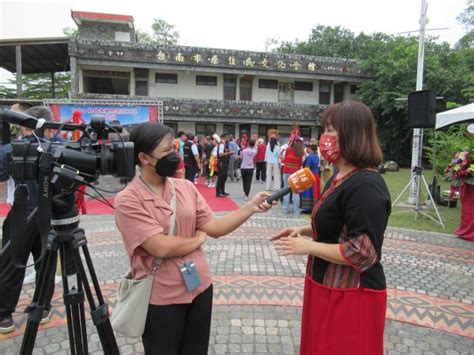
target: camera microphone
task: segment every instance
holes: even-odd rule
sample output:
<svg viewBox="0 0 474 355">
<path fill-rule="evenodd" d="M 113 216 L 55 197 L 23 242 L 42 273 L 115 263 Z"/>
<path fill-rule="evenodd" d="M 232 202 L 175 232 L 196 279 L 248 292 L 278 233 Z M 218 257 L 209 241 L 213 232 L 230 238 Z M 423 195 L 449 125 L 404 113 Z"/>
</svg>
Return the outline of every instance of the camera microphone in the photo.
<svg viewBox="0 0 474 355">
<path fill-rule="evenodd" d="M 32 116 L 26 114 L 13 111 L 8 109 L 3 111 L 2 116 L 3 120 L 8 123 L 13 124 L 19 125 L 25 127 L 35 130 L 36 129 L 41 128 L 45 121 L 44 119 L 38 119 Z"/>
<path fill-rule="evenodd" d="M 275 192 L 265 200 L 268 204 L 272 204 L 272 202 L 278 200 L 284 196 L 292 191 L 293 192 L 298 194 L 310 188 L 314 184 L 315 180 L 314 176 L 309 168 L 303 168 L 289 176 L 287 181 L 289 185 Z"/>
</svg>

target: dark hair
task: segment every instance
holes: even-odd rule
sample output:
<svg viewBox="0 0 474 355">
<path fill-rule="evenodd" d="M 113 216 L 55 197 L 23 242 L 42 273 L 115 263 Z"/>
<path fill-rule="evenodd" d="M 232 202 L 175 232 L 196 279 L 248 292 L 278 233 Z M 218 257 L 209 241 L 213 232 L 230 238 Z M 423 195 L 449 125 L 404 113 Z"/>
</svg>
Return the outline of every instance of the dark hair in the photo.
<svg viewBox="0 0 474 355">
<path fill-rule="evenodd" d="M 181 131 L 180 130 L 177 134 L 178 139 L 179 138 L 183 135 L 185 135 L 185 132 Z"/>
<path fill-rule="evenodd" d="M 271 137 L 270 140 L 270 149 L 273 154 L 274 149 L 277 144 L 277 138 L 275 137 Z"/>
<path fill-rule="evenodd" d="M 191 133 L 187 133 L 186 136 L 187 137 L 189 141 L 193 141 L 195 136 L 193 136 L 195 135 Z"/>
<path fill-rule="evenodd" d="M 225 132 L 223 134 L 222 133 L 220 137 L 223 138 L 230 136 L 229 135 L 229 133 Z"/>
<path fill-rule="evenodd" d="M 383 159 L 383 155 L 379 143 L 376 132 L 376 125 L 371 111 L 363 102 L 352 101 L 335 104 L 329 107 L 324 113 L 321 119 L 321 124 L 324 128 L 327 124 L 331 124 L 337 132 L 339 147 L 342 156 L 346 161 L 355 166 L 361 168 L 377 168 Z"/>
<path fill-rule="evenodd" d="M 138 156 L 141 152 L 148 154 L 154 150 L 167 135 L 174 136 L 174 131 L 170 127 L 160 124 L 147 122 L 139 125 L 138 127 L 134 128 L 130 135 L 130 141 L 134 143 L 134 160 L 135 164 L 140 164 Z"/>
<path fill-rule="evenodd" d="M 14 107 L 12 106 L 17 106 L 21 111 L 22 112 L 23 112 L 32 107 L 32 105 L 28 103 L 24 102 L 18 102 L 11 106 Z"/>
<path fill-rule="evenodd" d="M 255 139 L 251 139 L 249 142 L 249 146 L 251 147 L 254 147 L 256 142 Z"/>
<path fill-rule="evenodd" d="M 293 148 L 296 156 L 301 157 L 303 157 L 305 153 L 304 152 L 304 148 L 303 141 L 301 140 L 296 140 L 293 144 Z"/>
<path fill-rule="evenodd" d="M 42 118 L 49 122 L 53 121 L 53 116 L 52 112 L 49 108 L 41 106 L 33 106 L 35 107 L 31 107 L 24 112 L 26 114 L 34 117 L 38 119 Z"/>
</svg>

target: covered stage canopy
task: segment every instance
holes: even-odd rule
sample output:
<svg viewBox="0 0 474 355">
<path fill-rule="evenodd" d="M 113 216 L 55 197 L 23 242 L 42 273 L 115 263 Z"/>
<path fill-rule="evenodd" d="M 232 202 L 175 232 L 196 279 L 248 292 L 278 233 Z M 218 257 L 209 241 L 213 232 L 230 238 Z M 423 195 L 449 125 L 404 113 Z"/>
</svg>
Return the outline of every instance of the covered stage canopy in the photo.
<svg viewBox="0 0 474 355">
<path fill-rule="evenodd" d="M 470 121 L 474 121 L 474 103 L 472 103 L 467 105 L 459 107 L 454 109 L 439 113 L 436 116 L 436 129 L 444 128 L 453 124 L 465 122 Z"/>
</svg>

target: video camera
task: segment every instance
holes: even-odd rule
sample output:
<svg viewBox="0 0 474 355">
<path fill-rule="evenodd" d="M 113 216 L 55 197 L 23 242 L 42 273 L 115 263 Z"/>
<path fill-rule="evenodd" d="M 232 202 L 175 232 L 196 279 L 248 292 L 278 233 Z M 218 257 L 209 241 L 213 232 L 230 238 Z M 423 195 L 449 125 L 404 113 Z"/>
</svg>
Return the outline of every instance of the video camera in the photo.
<svg viewBox="0 0 474 355">
<path fill-rule="evenodd" d="M 122 142 L 104 143 L 110 133 L 122 133 L 122 127 L 118 121 L 106 123 L 104 117 L 92 117 L 90 124 L 63 124 L 55 122 L 50 122 L 27 115 L 9 110 L 5 110 L 2 114 L 3 128 L 3 144 L 8 143 L 10 139 L 10 124 L 16 124 L 33 129 L 53 129 L 61 131 L 74 131 L 79 130 L 84 132 L 78 142 L 54 143 L 38 141 L 36 135 L 22 141 L 15 141 L 11 143 L 12 149 L 9 166 L 9 174 L 14 180 L 31 181 L 38 181 L 41 157 L 46 152 L 51 155 L 48 163 L 53 164 L 52 173 L 57 177 L 54 182 L 59 182 L 74 179 L 76 183 L 69 185 L 72 187 L 85 181 L 90 182 L 97 180 L 100 175 L 111 175 L 129 180 L 134 174 L 133 142 Z M 63 184 L 62 189 L 67 186 Z"/>
</svg>

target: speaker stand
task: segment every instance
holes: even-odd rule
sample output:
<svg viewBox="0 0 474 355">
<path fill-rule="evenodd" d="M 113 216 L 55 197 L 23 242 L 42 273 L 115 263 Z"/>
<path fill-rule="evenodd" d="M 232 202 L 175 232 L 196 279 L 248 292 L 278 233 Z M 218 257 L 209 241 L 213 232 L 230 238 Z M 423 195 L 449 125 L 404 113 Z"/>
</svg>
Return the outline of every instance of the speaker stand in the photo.
<svg viewBox="0 0 474 355">
<path fill-rule="evenodd" d="M 415 181 L 417 186 L 416 197 L 414 206 L 410 206 L 410 208 L 406 211 L 398 211 L 401 212 L 406 212 L 414 208 L 415 214 L 415 222 L 418 218 L 419 213 L 420 214 L 437 223 L 441 225 L 444 230 L 445 227 L 434 200 L 422 171 L 423 171 L 423 168 L 418 166 L 413 168 L 414 175 L 399 194 L 393 203 L 392 208 L 396 206 L 398 202 L 406 191 L 411 185 Z M 431 202 L 437 215 L 437 220 L 432 216 L 424 211 L 424 205 L 420 201 L 420 180 L 422 181 L 425 187 Z"/>
</svg>

